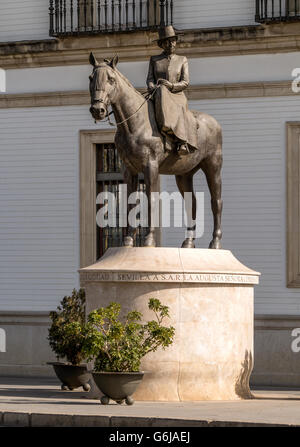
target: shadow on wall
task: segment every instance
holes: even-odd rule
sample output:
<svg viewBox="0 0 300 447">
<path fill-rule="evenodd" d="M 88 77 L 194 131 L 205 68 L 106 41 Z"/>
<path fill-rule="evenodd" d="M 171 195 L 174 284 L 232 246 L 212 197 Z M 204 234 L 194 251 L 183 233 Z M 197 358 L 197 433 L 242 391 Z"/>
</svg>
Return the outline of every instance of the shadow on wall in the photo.
<svg viewBox="0 0 300 447">
<path fill-rule="evenodd" d="M 246 349 L 244 361 L 241 365 L 242 367 L 239 375 L 236 382 L 235 387 L 235 391 L 238 396 L 242 399 L 253 399 L 254 397 L 250 390 L 249 383 L 250 376 L 253 368 L 253 363 L 252 352 L 247 350 Z"/>
</svg>

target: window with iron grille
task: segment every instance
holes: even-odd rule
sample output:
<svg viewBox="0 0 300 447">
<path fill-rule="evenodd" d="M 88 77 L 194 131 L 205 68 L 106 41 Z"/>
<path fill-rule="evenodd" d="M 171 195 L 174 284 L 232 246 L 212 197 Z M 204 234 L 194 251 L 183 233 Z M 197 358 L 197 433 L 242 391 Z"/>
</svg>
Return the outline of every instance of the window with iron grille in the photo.
<svg viewBox="0 0 300 447">
<path fill-rule="evenodd" d="M 300 0 L 256 0 L 256 14 L 255 21 L 262 23 L 290 22 L 291 22 L 300 20 Z"/>
<path fill-rule="evenodd" d="M 49 32 L 50 36 L 61 36 L 87 34 L 94 34 L 116 32 L 125 32 L 143 29 L 156 29 L 161 26 L 169 25 L 173 24 L 173 18 L 174 0 L 49 0 L 49 11 L 50 21 Z"/>
<path fill-rule="evenodd" d="M 109 247 L 116 247 L 121 246 L 126 229 L 119 226 L 119 211 L 120 207 L 118 202 L 119 198 L 119 185 L 123 183 L 123 178 L 121 162 L 114 143 L 108 144 L 96 144 L 96 164 L 97 195 L 102 192 L 108 191 L 113 193 L 117 200 L 116 226 L 101 228 L 97 225 L 97 260 L 101 257 Z M 147 228 L 138 227 L 135 243 L 135 246 L 141 246 L 142 241 L 146 235 Z M 139 190 L 146 192 L 142 174 L 139 178 Z M 97 205 L 97 211 L 99 210 L 102 205 Z"/>
</svg>

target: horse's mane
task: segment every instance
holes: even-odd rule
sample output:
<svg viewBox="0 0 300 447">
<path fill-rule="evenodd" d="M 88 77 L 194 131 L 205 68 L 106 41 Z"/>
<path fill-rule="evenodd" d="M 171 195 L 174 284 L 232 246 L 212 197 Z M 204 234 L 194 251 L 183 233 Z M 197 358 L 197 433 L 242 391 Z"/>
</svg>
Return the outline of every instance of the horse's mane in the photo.
<svg viewBox="0 0 300 447">
<path fill-rule="evenodd" d="M 138 95 L 143 97 L 143 96 L 131 83 L 126 77 L 126 76 L 123 75 L 123 73 L 121 73 L 116 67 L 115 70 L 123 81 L 129 86 L 127 87 L 131 87 Z"/>
<path fill-rule="evenodd" d="M 119 75 L 120 78 L 125 82 L 127 86 L 134 90 L 140 97 L 144 98 L 143 96 L 130 82 L 116 67 L 114 68 L 111 67 L 109 63 L 105 62 L 101 62 L 103 63 L 98 64 L 96 68 L 107 67 L 108 67 Z"/>
<path fill-rule="evenodd" d="M 131 83 L 125 76 L 126 75 L 124 75 L 115 67 L 114 69 L 112 68 L 120 77 L 126 84 L 136 92 L 139 96 L 143 97 L 143 96 Z"/>
</svg>

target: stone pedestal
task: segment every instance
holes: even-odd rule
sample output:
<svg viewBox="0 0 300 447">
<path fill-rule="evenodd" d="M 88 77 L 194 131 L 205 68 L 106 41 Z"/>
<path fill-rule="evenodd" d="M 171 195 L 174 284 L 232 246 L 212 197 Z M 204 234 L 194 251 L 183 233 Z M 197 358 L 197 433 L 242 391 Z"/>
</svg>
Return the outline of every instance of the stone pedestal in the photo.
<svg viewBox="0 0 300 447">
<path fill-rule="evenodd" d="M 143 359 L 141 367 L 147 372 L 142 383 L 134 396 L 135 400 L 157 401 L 235 400 L 251 398 L 249 379 L 253 366 L 253 286 L 258 283 L 259 274 L 242 265 L 228 250 L 161 248 L 122 248 L 109 248 L 100 261 L 93 265 L 80 270 L 81 284 L 86 290 L 87 308 L 88 312 L 102 306 L 106 306 L 112 301 L 121 303 L 124 314 L 133 309 L 142 312 L 146 320 L 153 319 L 153 314 L 148 308 L 148 298 L 157 298 L 170 308 L 170 320 L 166 323 L 173 325 L 176 331 L 175 340 L 171 347 L 150 354 Z"/>
</svg>

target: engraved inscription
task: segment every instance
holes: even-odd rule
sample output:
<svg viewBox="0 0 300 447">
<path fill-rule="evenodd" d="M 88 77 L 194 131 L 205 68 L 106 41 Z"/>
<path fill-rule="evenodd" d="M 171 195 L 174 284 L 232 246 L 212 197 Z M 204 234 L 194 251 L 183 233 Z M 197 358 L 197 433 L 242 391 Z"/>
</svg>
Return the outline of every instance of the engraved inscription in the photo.
<svg viewBox="0 0 300 447">
<path fill-rule="evenodd" d="M 83 272 L 85 273 L 81 273 L 81 279 L 84 281 L 110 281 L 112 280 L 112 276 L 110 272 Z"/>
<path fill-rule="evenodd" d="M 218 283 L 251 284 L 258 284 L 258 277 L 255 275 L 228 274 L 208 273 L 159 273 L 127 272 L 109 272 L 82 272 L 80 277 L 82 282 L 88 281 L 89 282 L 97 281 L 102 282 L 161 282 L 202 283 Z"/>
</svg>

